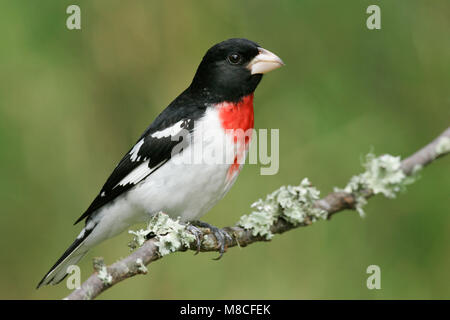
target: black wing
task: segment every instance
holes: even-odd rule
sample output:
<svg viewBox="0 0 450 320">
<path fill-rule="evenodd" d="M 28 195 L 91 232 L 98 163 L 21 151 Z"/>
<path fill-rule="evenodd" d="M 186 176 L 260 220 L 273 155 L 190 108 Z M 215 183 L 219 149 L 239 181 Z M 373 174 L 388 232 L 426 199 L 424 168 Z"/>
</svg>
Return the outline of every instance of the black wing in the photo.
<svg viewBox="0 0 450 320">
<path fill-rule="evenodd" d="M 189 142 L 176 134 L 174 138 L 173 134 L 179 128 L 185 129 L 192 133 L 195 120 L 199 118 L 204 113 L 204 108 L 200 108 L 189 106 L 189 103 L 180 106 L 184 99 L 177 99 L 163 111 L 147 129 L 135 145 L 121 160 L 107 180 L 100 192 L 89 207 L 75 223 L 75 224 L 90 216 L 97 210 L 106 204 L 112 201 L 125 192 L 129 190 L 160 167 L 172 157 L 172 150 L 177 144 Z M 179 153 L 185 146 L 181 148 L 177 148 Z"/>
</svg>

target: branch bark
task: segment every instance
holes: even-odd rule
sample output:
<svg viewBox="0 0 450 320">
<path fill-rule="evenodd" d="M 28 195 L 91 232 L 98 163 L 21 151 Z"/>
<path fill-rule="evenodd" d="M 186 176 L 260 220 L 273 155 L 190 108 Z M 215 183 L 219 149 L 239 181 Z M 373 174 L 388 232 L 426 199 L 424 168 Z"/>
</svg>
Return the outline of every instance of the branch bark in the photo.
<svg viewBox="0 0 450 320">
<path fill-rule="evenodd" d="M 105 268 L 112 279 L 107 282 L 101 280 L 98 276 L 98 271 L 96 271 L 82 284 L 80 288 L 75 290 L 65 298 L 70 300 L 93 299 L 106 290 L 121 281 L 139 274 L 144 274 L 148 272 L 142 265 L 147 265 L 161 258 L 156 244 L 157 240 L 154 238 L 147 241 L 139 248 L 132 253 L 127 257 L 120 260 Z M 401 166 L 403 172 L 407 175 L 411 175 L 417 166 L 423 167 L 426 166 L 438 158 L 450 153 L 449 147 L 437 153 L 440 144 L 446 139 L 450 139 L 450 126 L 439 136 L 427 145 L 402 161 Z M 328 212 L 328 218 L 337 213 L 349 209 L 355 209 L 356 203 L 356 199 L 354 195 L 346 192 L 332 192 L 315 203 L 316 206 Z M 227 246 L 228 248 L 236 246 L 244 247 L 252 243 L 260 241 L 269 241 L 261 236 L 253 236 L 252 231 L 236 226 L 223 228 L 233 236 L 233 242 Z M 219 247 L 214 235 L 206 228 L 201 228 L 202 233 L 201 237 L 202 238 L 200 252 L 218 251 Z M 301 224 L 293 225 L 283 219 L 278 219 L 271 227 L 272 234 L 280 234 L 298 227 L 311 225 L 312 221 L 307 221 Z M 367 190 L 365 196 L 367 199 L 374 195 L 371 190 Z M 195 244 L 192 244 L 190 250 L 196 250 Z M 143 263 L 141 264 L 136 263 L 137 260 Z M 182 249 L 179 251 L 186 251 L 186 249 Z M 207 239 L 203 236 L 208 235 Z"/>
</svg>

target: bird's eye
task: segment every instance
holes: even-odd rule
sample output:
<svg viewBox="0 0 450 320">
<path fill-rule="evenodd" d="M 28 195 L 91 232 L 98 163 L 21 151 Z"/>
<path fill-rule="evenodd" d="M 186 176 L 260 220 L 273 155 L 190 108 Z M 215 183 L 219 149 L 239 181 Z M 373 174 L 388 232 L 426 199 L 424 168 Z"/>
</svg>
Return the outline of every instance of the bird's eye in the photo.
<svg viewBox="0 0 450 320">
<path fill-rule="evenodd" d="M 241 56 L 237 53 L 233 53 L 229 55 L 227 59 L 228 59 L 228 61 L 232 64 L 238 64 L 241 60 Z"/>
</svg>

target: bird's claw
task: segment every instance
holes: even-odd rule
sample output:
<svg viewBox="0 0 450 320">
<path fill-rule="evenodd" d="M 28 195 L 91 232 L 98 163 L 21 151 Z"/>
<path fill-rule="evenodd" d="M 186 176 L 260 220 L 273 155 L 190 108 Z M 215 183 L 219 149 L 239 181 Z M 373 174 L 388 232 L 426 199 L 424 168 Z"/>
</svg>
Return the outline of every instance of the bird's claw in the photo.
<svg viewBox="0 0 450 320">
<path fill-rule="evenodd" d="M 195 255 L 199 253 L 200 252 L 201 244 L 201 239 L 202 231 L 197 227 L 191 224 L 190 224 L 188 225 L 187 226 L 187 230 L 193 234 L 195 238 L 196 244 L 196 250 Z"/>
<path fill-rule="evenodd" d="M 220 255 L 216 258 L 213 259 L 215 260 L 219 260 L 223 255 L 227 248 L 227 244 L 232 244 L 233 240 L 233 239 L 229 233 L 222 229 L 216 227 L 204 222 L 200 221 L 194 221 L 190 226 L 196 229 L 196 231 L 192 232 L 196 237 L 197 241 L 197 253 L 199 252 L 200 248 L 200 241 L 198 237 L 194 232 L 201 232 L 196 226 L 210 229 L 211 233 L 215 236 L 217 241 L 219 245 L 219 251 Z"/>
<path fill-rule="evenodd" d="M 229 243 L 231 244 L 233 240 L 231 236 L 225 230 L 217 228 L 218 227 L 214 227 L 210 228 L 212 232 L 216 238 L 220 246 L 220 250 L 219 251 L 220 255 L 216 258 L 213 259 L 215 260 L 219 260 L 223 255 L 227 248 L 227 244 Z"/>
</svg>

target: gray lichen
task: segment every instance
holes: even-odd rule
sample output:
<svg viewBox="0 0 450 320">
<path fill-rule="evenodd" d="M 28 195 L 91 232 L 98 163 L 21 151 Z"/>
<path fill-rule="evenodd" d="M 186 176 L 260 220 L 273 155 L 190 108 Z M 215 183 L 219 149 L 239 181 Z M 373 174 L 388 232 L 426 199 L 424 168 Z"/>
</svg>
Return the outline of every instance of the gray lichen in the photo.
<svg viewBox="0 0 450 320">
<path fill-rule="evenodd" d="M 450 138 L 445 136 L 441 138 L 436 145 L 435 151 L 437 156 L 450 152 Z"/>
<path fill-rule="evenodd" d="M 138 267 L 138 271 L 145 274 L 149 271 L 148 270 L 144 264 L 143 263 L 142 259 L 141 258 L 137 258 L 139 259 L 136 259 L 136 263 Z"/>
<path fill-rule="evenodd" d="M 195 240 L 195 236 L 193 234 L 186 230 L 186 226 L 182 224 L 177 220 L 172 220 L 167 214 L 159 213 L 153 216 L 146 229 L 142 229 L 137 231 L 129 231 L 129 233 L 134 235 L 134 239 L 128 245 L 133 249 L 142 246 L 146 240 L 147 236 L 151 234 L 158 238 L 156 243 L 155 243 L 161 256 L 177 251 L 183 248 L 188 248 L 190 243 Z"/>
<path fill-rule="evenodd" d="M 134 235 L 134 237 L 133 239 L 128 245 L 132 250 L 142 246 L 146 240 L 146 236 L 150 233 L 145 229 L 135 230 L 137 231 L 130 230 L 128 231 L 129 233 Z"/>
<path fill-rule="evenodd" d="M 93 260 L 93 266 L 95 271 L 96 269 L 97 273 L 97 277 L 106 285 L 110 285 L 112 282 L 112 275 L 108 274 L 106 265 L 104 261 L 103 257 L 95 257 Z"/>
<path fill-rule="evenodd" d="M 260 199 L 251 206 L 256 210 L 251 213 L 240 218 L 238 224 L 246 229 L 251 230 L 254 236 L 261 236 L 268 240 L 273 237 L 271 230 L 272 226 L 277 219 L 282 218 L 294 225 L 298 225 L 307 221 L 315 222 L 319 218 L 326 219 L 327 212 L 314 206 L 315 201 L 319 199 L 320 191 L 313 187 L 306 177 L 298 186 L 283 186 L 267 196 L 264 200 Z"/>
<path fill-rule="evenodd" d="M 395 198 L 398 192 L 404 190 L 405 186 L 415 181 L 415 176 L 406 176 L 401 168 L 401 159 L 388 154 L 376 157 L 370 152 L 366 157 L 363 167 L 367 170 L 361 174 L 352 177 L 344 189 L 339 189 L 335 188 L 335 191 L 343 191 L 354 194 L 356 201 L 356 209 L 362 217 L 365 214 L 363 208 L 367 201 L 366 196 L 369 189 L 374 194 L 382 194 L 388 198 Z M 422 168 L 418 167 L 414 167 L 414 173 L 416 173 Z"/>
<path fill-rule="evenodd" d="M 104 264 L 103 266 L 101 266 L 99 270 L 97 275 L 100 280 L 106 285 L 110 285 L 112 282 L 112 276 L 107 272 L 107 268 Z"/>
<path fill-rule="evenodd" d="M 272 238 L 273 234 L 271 233 L 270 229 L 276 219 L 271 209 L 267 211 L 254 211 L 250 214 L 242 216 L 238 222 L 238 225 L 246 229 L 251 230 L 253 235 L 255 236 L 259 235 L 263 237 L 268 240 Z"/>
</svg>

